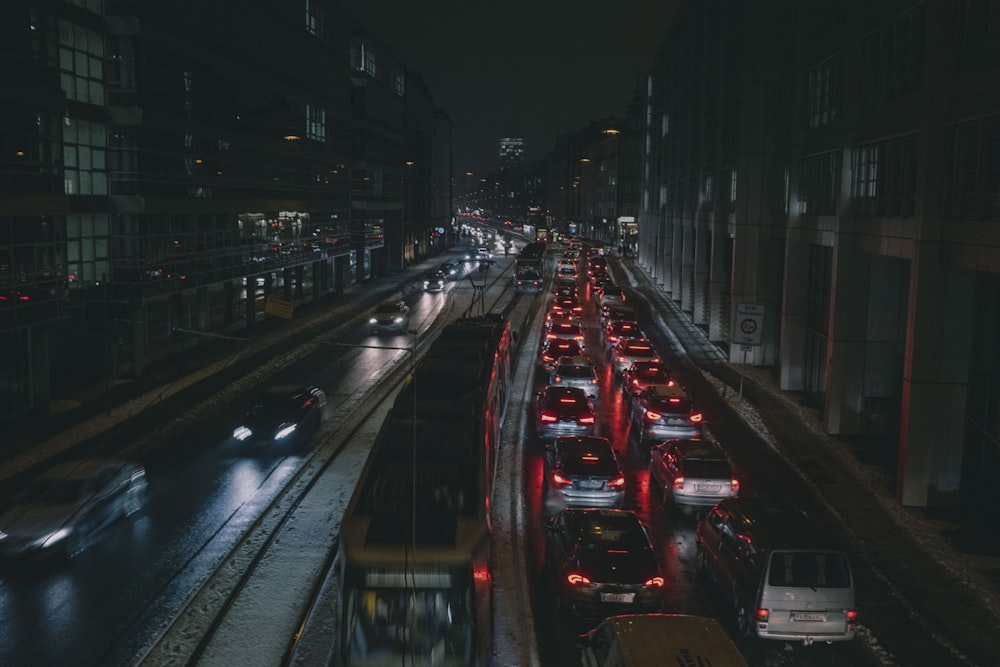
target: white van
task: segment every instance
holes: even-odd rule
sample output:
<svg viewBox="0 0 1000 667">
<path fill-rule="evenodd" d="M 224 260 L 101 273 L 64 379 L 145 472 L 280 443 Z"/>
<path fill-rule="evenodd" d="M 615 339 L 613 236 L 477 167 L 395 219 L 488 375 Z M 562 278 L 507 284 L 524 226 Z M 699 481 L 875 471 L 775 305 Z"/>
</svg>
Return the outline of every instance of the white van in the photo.
<svg viewBox="0 0 1000 667">
<path fill-rule="evenodd" d="M 711 665 L 715 667 L 747 667 L 747 662 L 716 619 L 701 616 L 661 613 L 617 615 L 607 618 L 591 631 L 581 636 L 578 643 L 583 667 L 662 667 L 666 665 Z"/>
</svg>

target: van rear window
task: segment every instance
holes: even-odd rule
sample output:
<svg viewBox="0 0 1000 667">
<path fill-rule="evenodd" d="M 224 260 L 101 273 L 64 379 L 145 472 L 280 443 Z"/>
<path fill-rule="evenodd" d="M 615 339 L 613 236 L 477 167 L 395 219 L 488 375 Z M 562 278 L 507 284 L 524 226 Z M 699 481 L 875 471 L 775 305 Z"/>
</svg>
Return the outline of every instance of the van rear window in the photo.
<svg viewBox="0 0 1000 667">
<path fill-rule="evenodd" d="M 848 588 L 851 584 L 851 577 L 849 565 L 845 555 L 834 552 L 775 552 L 772 556 L 768 579 L 770 586 L 805 588 Z"/>
</svg>

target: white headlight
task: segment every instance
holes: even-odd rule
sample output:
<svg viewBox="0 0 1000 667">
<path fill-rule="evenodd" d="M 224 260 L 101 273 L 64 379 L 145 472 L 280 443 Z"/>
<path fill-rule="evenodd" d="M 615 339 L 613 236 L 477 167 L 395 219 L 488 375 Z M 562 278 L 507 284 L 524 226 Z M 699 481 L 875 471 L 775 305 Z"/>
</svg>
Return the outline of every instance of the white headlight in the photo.
<svg viewBox="0 0 1000 667">
<path fill-rule="evenodd" d="M 374 317 L 371 317 L 369 321 L 370 324 L 376 324 L 378 320 Z"/>
<path fill-rule="evenodd" d="M 234 430 L 233 435 L 234 438 L 240 441 L 244 441 L 253 435 L 252 430 L 245 426 L 239 426 Z"/>
<path fill-rule="evenodd" d="M 62 528 L 48 535 L 39 542 L 42 548 L 49 548 L 56 544 L 60 541 L 67 537 L 70 533 L 69 529 L 65 528 Z"/>
<path fill-rule="evenodd" d="M 275 440 L 279 440 L 284 438 L 292 433 L 296 430 L 296 424 L 286 424 L 279 428 L 274 437 Z"/>
</svg>

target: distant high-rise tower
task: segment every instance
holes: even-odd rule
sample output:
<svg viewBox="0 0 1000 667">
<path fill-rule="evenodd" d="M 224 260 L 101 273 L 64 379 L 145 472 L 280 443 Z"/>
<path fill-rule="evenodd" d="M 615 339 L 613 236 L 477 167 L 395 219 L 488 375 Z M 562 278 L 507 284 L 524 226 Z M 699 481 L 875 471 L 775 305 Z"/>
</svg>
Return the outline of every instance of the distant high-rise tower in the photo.
<svg viewBox="0 0 1000 667">
<path fill-rule="evenodd" d="M 524 158 L 524 140 L 521 138 L 502 138 L 500 141 L 499 154 L 500 167 L 503 169 L 522 162 Z"/>
</svg>

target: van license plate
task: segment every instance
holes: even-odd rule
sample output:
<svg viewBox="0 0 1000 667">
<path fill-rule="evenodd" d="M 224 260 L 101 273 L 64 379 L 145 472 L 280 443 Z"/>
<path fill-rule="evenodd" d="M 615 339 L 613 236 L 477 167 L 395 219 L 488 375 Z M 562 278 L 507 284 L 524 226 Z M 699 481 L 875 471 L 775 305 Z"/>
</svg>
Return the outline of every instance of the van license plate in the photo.
<svg viewBox="0 0 1000 667">
<path fill-rule="evenodd" d="M 804 621 L 821 622 L 826 620 L 825 614 L 814 612 L 792 612 L 792 621 Z"/>
<path fill-rule="evenodd" d="M 634 593 L 601 593 L 601 602 L 632 603 L 634 600 Z"/>
</svg>

